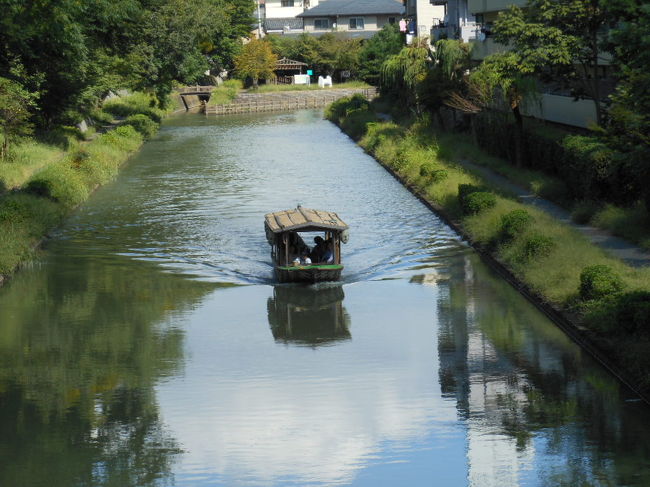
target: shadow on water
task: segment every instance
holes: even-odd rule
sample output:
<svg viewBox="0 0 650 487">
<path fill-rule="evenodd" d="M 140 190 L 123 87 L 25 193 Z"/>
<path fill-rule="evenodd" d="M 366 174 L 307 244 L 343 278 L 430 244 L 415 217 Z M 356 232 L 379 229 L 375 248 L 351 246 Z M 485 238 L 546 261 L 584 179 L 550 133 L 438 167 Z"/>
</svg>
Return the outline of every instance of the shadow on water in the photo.
<svg viewBox="0 0 650 487">
<path fill-rule="evenodd" d="M 350 328 L 350 316 L 343 305 L 344 293 L 342 286 L 323 287 L 282 285 L 273 287 L 273 296 L 267 300 L 268 320 L 275 341 L 290 344 L 315 347 L 335 344 L 337 342 L 351 339 Z"/>
</svg>

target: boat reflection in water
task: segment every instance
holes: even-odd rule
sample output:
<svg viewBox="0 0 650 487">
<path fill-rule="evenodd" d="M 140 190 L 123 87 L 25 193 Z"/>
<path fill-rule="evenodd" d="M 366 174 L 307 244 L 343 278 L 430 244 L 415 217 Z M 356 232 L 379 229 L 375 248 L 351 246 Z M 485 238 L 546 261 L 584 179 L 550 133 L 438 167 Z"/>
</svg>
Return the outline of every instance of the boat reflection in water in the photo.
<svg viewBox="0 0 650 487">
<path fill-rule="evenodd" d="M 339 341 L 352 339 L 349 330 L 350 318 L 342 303 L 345 296 L 341 286 L 329 287 L 295 286 L 276 286 L 273 293 L 273 297 L 269 298 L 267 304 L 269 324 L 275 341 L 313 347 L 332 344 Z"/>
</svg>

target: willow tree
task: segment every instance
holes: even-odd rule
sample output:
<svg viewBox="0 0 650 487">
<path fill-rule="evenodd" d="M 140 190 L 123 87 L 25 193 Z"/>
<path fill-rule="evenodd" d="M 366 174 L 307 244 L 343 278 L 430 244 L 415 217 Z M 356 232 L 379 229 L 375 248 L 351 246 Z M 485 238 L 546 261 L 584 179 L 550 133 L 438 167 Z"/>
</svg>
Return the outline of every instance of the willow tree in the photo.
<svg viewBox="0 0 650 487">
<path fill-rule="evenodd" d="M 426 38 L 416 38 L 411 45 L 403 48 L 398 54 L 388 57 L 382 66 L 381 71 L 382 82 L 386 88 L 396 93 L 409 104 L 414 104 L 417 112 L 420 113 L 424 82 L 432 67 L 433 57 Z"/>
<path fill-rule="evenodd" d="M 235 58 L 235 71 L 238 77 L 243 79 L 248 78 L 252 78 L 253 88 L 258 88 L 258 79 L 271 79 L 275 78 L 274 70 L 276 66 L 278 59 L 272 48 L 271 44 L 263 40 L 256 39 L 251 41 L 244 46 L 240 55 Z"/>
</svg>

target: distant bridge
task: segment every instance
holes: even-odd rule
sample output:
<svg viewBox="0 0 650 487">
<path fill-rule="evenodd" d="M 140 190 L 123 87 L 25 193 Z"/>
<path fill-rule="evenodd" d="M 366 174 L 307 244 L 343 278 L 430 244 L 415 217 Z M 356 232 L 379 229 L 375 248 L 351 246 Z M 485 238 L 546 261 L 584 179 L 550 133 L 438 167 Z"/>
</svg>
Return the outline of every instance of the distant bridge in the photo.
<svg viewBox="0 0 650 487">
<path fill-rule="evenodd" d="M 190 108 L 184 96 L 198 96 L 201 101 L 206 102 L 209 98 L 212 91 L 215 87 L 210 85 L 206 86 L 201 86 L 197 85 L 193 86 L 184 87 L 178 90 L 178 92 L 184 105 L 186 110 Z"/>
</svg>

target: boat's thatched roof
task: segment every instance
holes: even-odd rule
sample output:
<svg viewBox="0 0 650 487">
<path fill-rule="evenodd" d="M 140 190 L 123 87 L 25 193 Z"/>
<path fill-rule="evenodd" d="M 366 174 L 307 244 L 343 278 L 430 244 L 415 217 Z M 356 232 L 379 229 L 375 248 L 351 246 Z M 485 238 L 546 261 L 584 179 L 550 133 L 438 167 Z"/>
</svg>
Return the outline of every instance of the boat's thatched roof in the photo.
<svg viewBox="0 0 650 487">
<path fill-rule="evenodd" d="M 299 206 L 298 208 L 294 209 L 271 213 L 265 215 L 265 224 L 268 229 L 274 233 L 281 233 L 289 231 L 306 231 L 329 230 L 343 231 L 347 229 L 348 225 L 340 219 L 336 213 L 327 211 L 304 208 Z"/>
</svg>

